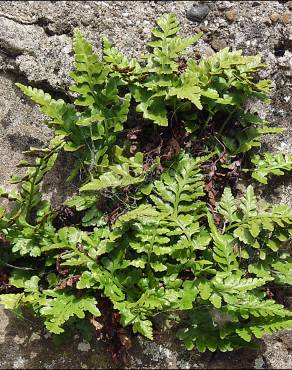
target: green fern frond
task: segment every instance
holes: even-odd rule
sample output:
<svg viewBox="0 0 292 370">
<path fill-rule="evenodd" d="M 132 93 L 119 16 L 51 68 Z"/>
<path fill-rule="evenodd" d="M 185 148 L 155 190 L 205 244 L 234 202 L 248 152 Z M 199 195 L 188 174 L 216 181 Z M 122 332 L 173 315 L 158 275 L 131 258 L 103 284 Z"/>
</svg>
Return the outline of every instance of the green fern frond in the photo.
<svg viewBox="0 0 292 370">
<path fill-rule="evenodd" d="M 213 220 L 212 216 L 209 211 L 207 214 L 209 226 L 211 231 L 211 235 L 213 239 L 214 243 L 213 256 L 214 260 L 219 264 L 220 268 L 224 271 L 230 271 L 238 269 L 238 264 L 235 255 L 233 251 L 233 243 L 234 239 L 231 235 L 225 234 L 222 235 L 217 229 Z"/>
<path fill-rule="evenodd" d="M 120 69 L 129 67 L 129 61 L 127 57 L 120 52 L 119 52 L 117 48 L 113 47 L 111 42 L 110 41 L 107 37 L 103 37 L 103 58 L 106 62 L 116 66 Z"/>
<path fill-rule="evenodd" d="M 42 112 L 44 113 L 52 119 L 52 123 L 58 126 L 63 126 L 69 130 L 77 119 L 76 111 L 74 105 L 65 103 L 64 100 L 60 99 L 56 100 L 51 97 L 50 94 L 46 93 L 41 89 L 33 88 L 30 86 L 26 86 L 20 83 L 16 83 L 16 86 L 20 88 L 24 94 L 31 98 L 32 100 L 40 106 Z"/>
<path fill-rule="evenodd" d="M 75 71 L 70 74 L 76 84 L 70 87 L 71 90 L 78 93 L 79 97 L 75 101 L 75 105 L 88 106 L 93 106 L 98 95 L 97 93 L 106 81 L 110 68 L 99 61 L 98 55 L 94 53 L 91 44 L 82 36 L 81 32 L 77 29 L 74 34 L 73 47 L 75 58 Z"/>
<path fill-rule="evenodd" d="M 153 33 L 155 37 L 162 39 L 166 39 L 166 38 L 175 36 L 178 33 L 179 29 L 179 23 L 175 15 L 176 14 L 171 13 L 169 14 L 165 14 L 159 18 L 158 17 L 157 23 L 161 30 L 160 32 L 158 29 L 153 29 L 152 32 Z"/>
<path fill-rule="evenodd" d="M 160 213 L 161 225 L 165 226 L 171 230 L 166 234 L 180 237 L 173 246 L 174 256 L 184 259 L 188 257 L 183 253 L 189 253 L 198 249 L 205 249 L 210 240 L 210 236 L 202 230 L 201 231 L 197 220 L 201 218 L 202 213 L 205 209 L 205 204 L 200 198 L 204 196 L 202 176 L 198 165 L 207 159 L 203 157 L 195 159 L 182 152 L 175 165 L 162 175 L 160 180 L 154 181 L 154 186 L 150 197 L 156 208 Z"/>
<path fill-rule="evenodd" d="M 249 185 L 246 190 L 245 197 L 243 197 L 241 201 L 240 208 L 242 209 L 244 217 L 246 218 L 251 217 L 257 215 L 257 205 L 253 187 L 250 185 Z"/>
<path fill-rule="evenodd" d="M 230 187 L 226 187 L 223 192 L 221 199 L 217 206 L 217 211 L 224 217 L 226 221 L 231 222 L 237 221 L 238 219 L 237 214 L 236 216 L 237 208 L 236 201 L 232 194 Z"/>
<path fill-rule="evenodd" d="M 244 342 L 239 338 L 226 336 L 221 335 L 221 322 L 225 319 L 221 313 L 220 322 L 216 322 L 216 318 L 207 310 L 199 310 L 193 310 L 190 314 L 190 320 L 187 327 L 179 330 L 177 334 L 178 338 L 183 341 L 187 349 L 191 350 L 195 347 L 200 352 L 204 352 L 208 350 L 212 352 L 219 350 L 223 352 L 231 351 L 237 348 L 244 346 Z M 227 316 L 226 318 L 228 323 L 229 318 Z"/>
<path fill-rule="evenodd" d="M 246 292 L 251 291 L 257 288 L 265 285 L 267 281 L 274 280 L 270 277 L 252 278 L 243 278 L 241 273 L 239 271 L 236 273 L 230 274 L 226 276 L 217 274 L 212 281 L 213 284 L 216 290 L 217 291 L 223 294 L 231 295 L 235 294 L 236 295 L 242 292 Z M 224 298 L 228 299 L 230 298 L 224 295 Z"/>
<path fill-rule="evenodd" d="M 77 316 L 79 318 L 84 318 L 86 310 L 95 316 L 100 316 L 100 312 L 96 306 L 96 300 L 92 297 L 87 296 L 77 297 L 68 293 L 60 291 L 47 290 L 43 292 L 47 296 L 52 298 L 47 298 L 46 304 L 40 309 L 40 313 L 45 319 L 45 324 L 48 330 L 56 334 L 64 332 L 62 325 L 67 321 L 73 316 Z"/>
<path fill-rule="evenodd" d="M 231 195 L 229 190 L 225 190 L 221 201 L 217 207 L 218 212 L 220 213 L 229 224 L 226 229 L 229 233 L 232 229 L 233 236 L 242 242 L 255 248 L 260 248 L 260 242 L 274 251 L 278 250 L 282 242 L 289 238 L 289 230 L 285 230 L 292 223 L 292 216 L 291 211 L 287 205 L 259 205 L 255 196 L 253 187 L 249 184 L 245 196 L 240 199 L 238 207 L 234 200 L 229 196 Z M 230 202 L 228 206 L 228 201 Z"/>
<path fill-rule="evenodd" d="M 243 340 L 250 341 L 253 335 L 258 339 L 262 338 L 266 334 L 272 334 L 276 331 L 283 329 L 287 329 L 292 328 L 292 320 L 285 318 L 274 316 L 270 317 L 253 319 L 250 323 L 241 328 L 236 328 L 236 332 Z"/>
<path fill-rule="evenodd" d="M 138 184 L 144 181 L 146 174 L 143 167 L 143 154 L 138 151 L 133 158 L 127 159 L 124 163 L 113 165 L 108 167 L 109 171 L 102 174 L 98 179 L 94 179 L 90 182 L 80 188 L 80 191 L 99 191 L 103 189 L 108 188 L 126 187 L 130 185 Z"/>
<path fill-rule="evenodd" d="M 145 204 L 141 204 L 141 205 L 134 209 L 127 212 L 119 217 L 115 223 L 115 227 L 120 227 L 127 224 L 132 221 L 132 222 L 136 222 L 140 220 L 143 221 L 143 219 L 151 218 L 152 219 L 159 215 L 159 214 L 155 209 L 155 208 L 149 205 Z"/>
<path fill-rule="evenodd" d="M 271 265 L 273 269 L 272 271 L 275 277 L 276 282 L 280 284 L 287 284 L 292 285 L 292 261 L 290 257 L 290 260 L 284 261 L 278 261 L 274 263 Z"/>
<path fill-rule="evenodd" d="M 263 300 L 254 294 L 245 292 L 242 296 L 238 297 L 234 303 L 231 302 L 227 307 L 228 312 L 239 313 L 242 318 L 247 319 L 251 316 L 256 317 L 262 317 L 273 316 L 286 317 L 291 316 L 291 312 L 285 309 L 283 305 L 275 303 L 275 301 L 268 299 Z"/>
<path fill-rule="evenodd" d="M 286 155 L 279 153 L 277 154 L 273 153 L 265 153 L 262 157 L 259 155 L 255 155 L 251 160 L 255 167 L 252 173 L 252 177 L 263 184 L 267 184 L 269 175 L 275 175 L 279 176 L 284 175 L 284 171 L 292 171 L 292 155 L 286 154 Z"/>
<path fill-rule="evenodd" d="M 199 165 L 203 162 L 207 160 L 207 157 L 193 158 L 183 152 L 177 162 L 169 171 L 162 174 L 161 179 L 154 182 L 154 193 L 151 198 L 155 205 L 161 212 L 165 212 L 165 214 L 171 214 L 175 217 L 188 213 L 192 207 L 194 213 L 199 214 L 200 210 L 204 208 L 204 203 L 198 199 L 204 196 L 203 185 L 203 177 L 200 170 Z"/>
</svg>

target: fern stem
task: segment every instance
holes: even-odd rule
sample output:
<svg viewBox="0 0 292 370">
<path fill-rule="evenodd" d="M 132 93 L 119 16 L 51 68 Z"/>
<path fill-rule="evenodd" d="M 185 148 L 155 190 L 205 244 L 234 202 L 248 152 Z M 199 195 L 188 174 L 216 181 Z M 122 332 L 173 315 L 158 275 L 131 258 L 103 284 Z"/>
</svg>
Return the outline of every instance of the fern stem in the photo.
<svg viewBox="0 0 292 370">
<path fill-rule="evenodd" d="M 24 267 L 17 266 L 7 263 L 5 263 L 5 266 L 16 269 L 28 271 L 32 270 L 36 270 L 34 268 Z"/>
<path fill-rule="evenodd" d="M 37 177 L 40 171 L 41 166 L 37 167 L 35 172 L 32 178 L 32 182 L 31 183 L 29 196 L 28 201 L 25 208 L 25 218 L 26 222 L 29 222 L 29 218 L 32 207 L 32 202 L 33 196 L 35 189 Z"/>
<path fill-rule="evenodd" d="M 228 122 L 229 122 L 232 116 L 235 112 L 237 108 L 236 106 L 234 109 L 230 111 L 227 117 L 223 123 L 219 131 L 220 136 L 221 135 Z"/>
<path fill-rule="evenodd" d="M 209 111 L 209 114 L 203 126 L 203 128 L 206 128 L 210 121 L 213 116 L 213 112 L 211 111 Z"/>
</svg>

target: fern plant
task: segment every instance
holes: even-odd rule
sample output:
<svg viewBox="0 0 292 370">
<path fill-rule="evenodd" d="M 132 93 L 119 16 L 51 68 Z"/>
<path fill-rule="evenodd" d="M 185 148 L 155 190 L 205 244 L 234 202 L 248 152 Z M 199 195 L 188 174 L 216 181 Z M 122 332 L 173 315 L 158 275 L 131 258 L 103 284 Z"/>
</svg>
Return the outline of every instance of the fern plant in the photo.
<svg viewBox="0 0 292 370">
<path fill-rule="evenodd" d="M 268 153 L 264 153 L 262 158 L 258 155 L 254 155 L 251 160 L 255 167 L 252 173 L 252 177 L 263 184 L 267 184 L 269 175 L 273 174 L 279 176 L 284 174 L 284 170 L 288 171 L 292 171 L 292 155 L 285 155 L 280 153 L 276 154 Z"/>
<path fill-rule="evenodd" d="M 89 320 L 96 330 L 104 325 L 103 301 L 108 302 L 108 312 L 113 306 L 112 323 L 119 317 L 119 324 L 153 340 L 153 317 L 159 314 L 177 314 L 177 335 L 189 349 L 230 351 L 240 347 L 253 345 L 253 339 L 292 326 L 291 312 L 267 294 L 270 288 L 280 289 L 292 283 L 290 248 L 292 213 L 287 205 L 270 205 L 257 200 L 254 187 L 250 184 L 240 198 L 230 183 L 219 181 L 234 175 L 266 184 L 269 174 L 282 175 L 284 170 L 291 170 L 290 156 L 266 154 L 262 158 L 254 151 L 261 146 L 260 139 L 266 133 L 278 133 L 281 129 L 268 127 L 268 122 L 245 110 L 245 103 L 250 96 L 268 102 L 269 80 L 255 81 L 254 75 L 263 66 L 259 56 L 243 56 L 241 52 L 224 49 L 206 59 L 184 61 L 185 51 L 200 39 L 201 34 L 185 38 L 178 36 L 179 24 L 173 14 L 160 17 L 149 44 L 149 54 L 143 58 L 130 60 L 114 47 L 108 38 L 103 39 L 102 59 L 93 52 L 93 48 L 77 29 L 74 36 L 75 61 L 69 102 L 56 100 L 41 90 L 17 84 L 24 93 L 37 103 L 50 120 L 48 124 L 55 128 L 55 135 L 46 149 L 31 148 L 28 154 L 36 156 L 35 162 L 22 161 L 21 165 L 29 169 L 23 177 L 11 179 L 20 189 L 11 192 L 1 189 L 0 196 L 12 202 L 11 209 L 0 208 L 0 266 L 10 271 L 9 285 L 18 291 L 0 295 L 0 301 L 6 308 L 17 310 L 29 306 L 51 332 L 59 335 L 77 323 L 84 328 Z M 62 206 L 76 218 L 63 221 L 62 214 L 42 198 L 42 182 L 62 151 L 71 152 L 76 161 L 69 180 L 80 173 L 79 191 Z M 141 144 L 133 149 L 128 140 L 133 127 L 141 134 L 135 137 Z M 241 170 L 241 163 L 249 154 L 254 168 Z"/>
</svg>

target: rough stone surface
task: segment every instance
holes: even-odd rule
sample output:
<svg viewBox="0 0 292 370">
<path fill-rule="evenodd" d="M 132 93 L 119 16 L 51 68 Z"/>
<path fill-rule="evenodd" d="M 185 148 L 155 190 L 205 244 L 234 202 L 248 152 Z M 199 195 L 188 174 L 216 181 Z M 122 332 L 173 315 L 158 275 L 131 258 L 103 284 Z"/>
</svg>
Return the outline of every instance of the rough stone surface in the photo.
<svg viewBox="0 0 292 370">
<path fill-rule="evenodd" d="M 194 21 L 200 22 L 207 17 L 208 13 L 209 13 L 210 9 L 207 5 L 201 5 L 197 6 L 193 6 L 188 10 L 186 15 L 189 20 Z"/>
<path fill-rule="evenodd" d="M 205 35 L 190 52 L 199 55 L 212 55 L 211 40 L 220 40 L 220 44 L 212 45 L 217 51 L 223 44 L 235 49 L 242 49 L 245 54 L 262 53 L 264 62 L 269 66 L 260 75 L 273 81 L 273 90 L 270 107 L 251 101 L 249 109 L 257 112 L 275 125 L 286 129 L 282 134 L 266 138 L 262 148 L 289 153 L 292 146 L 291 123 L 292 30 L 291 17 L 291 2 L 277 1 L 207 1 L 203 2 L 175 1 L 152 1 L 148 2 L 128 1 L 45 1 L 2 1 L 0 5 L 0 183 L 10 188 L 8 181 L 10 175 L 16 171 L 16 164 L 23 158 L 22 151 L 32 146 L 46 145 L 52 133 L 42 122 L 44 118 L 40 111 L 23 96 L 13 84 L 17 81 L 28 83 L 48 91 L 55 97 L 64 96 L 63 89 L 70 85 L 69 71 L 72 65 L 72 36 L 74 28 L 78 27 L 100 52 L 100 39 L 106 35 L 129 56 L 137 56 L 145 52 L 151 28 L 159 15 L 168 12 L 176 13 L 181 23 L 181 33 L 188 36 L 203 29 Z M 22 320 L 1 309 L 0 314 L 0 368 L 116 368 L 101 342 L 95 341 L 88 343 L 81 338 L 75 337 L 56 347 L 49 335 L 40 324 L 30 319 Z M 201 354 L 195 351 L 186 351 L 171 332 L 155 338 L 152 343 L 138 336 L 129 354 L 129 368 L 266 368 L 292 368 L 291 344 L 291 331 L 285 331 L 261 341 L 259 351 L 242 350 L 231 353 Z M 57 169 L 45 180 L 44 189 L 57 205 L 74 189 L 63 183 L 70 163 L 65 157 L 60 159 Z M 268 191 L 263 194 L 268 201 L 281 201 L 291 204 L 291 177 L 283 176 L 274 180 Z M 211 10 L 201 23 L 195 23 L 187 19 L 186 14 L 191 5 L 198 6 L 203 4 Z"/>
<path fill-rule="evenodd" d="M 270 16 L 271 21 L 273 22 L 277 22 L 280 16 L 277 12 L 273 12 Z"/>
<path fill-rule="evenodd" d="M 212 48 L 216 51 L 220 51 L 219 50 L 227 47 L 227 44 L 225 40 L 223 39 L 218 38 L 214 38 L 211 42 L 211 44 Z"/>
<path fill-rule="evenodd" d="M 228 21 L 233 22 L 237 19 L 237 11 L 236 9 L 232 9 L 227 11 L 226 12 L 225 14 Z"/>
</svg>

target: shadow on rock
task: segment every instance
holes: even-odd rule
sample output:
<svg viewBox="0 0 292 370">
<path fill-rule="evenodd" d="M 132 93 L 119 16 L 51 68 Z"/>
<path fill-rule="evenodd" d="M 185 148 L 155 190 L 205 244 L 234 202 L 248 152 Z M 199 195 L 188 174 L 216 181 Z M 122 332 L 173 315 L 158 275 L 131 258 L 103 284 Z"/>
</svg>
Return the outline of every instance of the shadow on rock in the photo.
<svg viewBox="0 0 292 370">
<path fill-rule="evenodd" d="M 79 182 L 78 176 L 72 181 L 65 182 L 72 170 L 74 165 L 74 159 L 70 153 L 61 152 L 53 168 L 45 177 L 42 186 L 42 191 L 47 194 L 51 201 L 53 207 L 56 208 L 63 204 L 69 197 L 78 192 L 78 188 Z"/>
<path fill-rule="evenodd" d="M 78 334 L 62 343 L 57 344 L 53 341 L 52 336 L 45 330 L 44 325 L 26 312 L 23 318 L 19 318 L 14 314 L 8 311 L 4 310 L 0 306 L 0 369 L 15 368 L 38 369 L 69 369 L 92 368 L 112 368 L 109 356 L 102 343 L 95 340 L 89 343 L 81 338 Z"/>
</svg>

